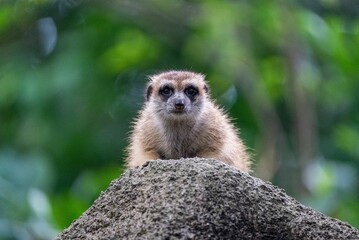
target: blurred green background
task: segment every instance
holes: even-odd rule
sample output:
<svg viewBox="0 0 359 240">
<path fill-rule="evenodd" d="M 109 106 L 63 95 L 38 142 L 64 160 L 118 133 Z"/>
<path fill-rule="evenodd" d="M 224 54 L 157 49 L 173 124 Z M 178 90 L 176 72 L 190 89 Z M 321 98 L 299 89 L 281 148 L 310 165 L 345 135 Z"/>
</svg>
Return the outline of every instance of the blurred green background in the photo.
<svg viewBox="0 0 359 240">
<path fill-rule="evenodd" d="M 246 1 L 194 1 L 146 0 L 134 1 L 26 0 L 8 1 L 0 0 L 0 239 L 50 239 L 81 215 L 108 185 L 123 172 L 123 150 L 126 145 L 130 124 L 143 102 L 144 85 L 147 76 L 164 70 L 185 69 L 206 74 L 214 97 L 230 114 L 241 131 L 241 135 L 251 150 L 254 161 L 254 175 L 272 182 L 303 203 L 329 215 L 359 227 L 359 4 L 357 0 Z"/>
</svg>

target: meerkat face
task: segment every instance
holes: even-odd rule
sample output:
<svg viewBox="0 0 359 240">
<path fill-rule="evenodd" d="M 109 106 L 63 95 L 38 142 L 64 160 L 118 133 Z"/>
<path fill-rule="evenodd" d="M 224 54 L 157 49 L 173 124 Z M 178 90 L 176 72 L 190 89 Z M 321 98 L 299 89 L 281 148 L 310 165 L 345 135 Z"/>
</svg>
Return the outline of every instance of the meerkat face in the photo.
<svg viewBox="0 0 359 240">
<path fill-rule="evenodd" d="M 152 77 L 147 89 L 147 102 L 149 102 L 159 116 L 166 119 L 180 119 L 188 117 L 192 118 L 199 115 L 201 111 L 204 99 L 208 97 L 208 87 L 202 75 L 190 72 L 176 71 L 169 71 Z"/>
</svg>

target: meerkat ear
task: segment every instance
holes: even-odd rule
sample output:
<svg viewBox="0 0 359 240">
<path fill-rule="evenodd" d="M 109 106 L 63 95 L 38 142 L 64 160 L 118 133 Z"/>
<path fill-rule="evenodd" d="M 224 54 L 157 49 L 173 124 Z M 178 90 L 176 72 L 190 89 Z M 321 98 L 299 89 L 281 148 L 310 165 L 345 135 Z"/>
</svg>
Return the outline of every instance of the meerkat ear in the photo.
<svg viewBox="0 0 359 240">
<path fill-rule="evenodd" d="M 149 101 L 151 94 L 152 96 L 153 89 L 152 85 L 149 84 L 147 87 L 146 94 L 146 100 Z"/>
<path fill-rule="evenodd" d="M 209 92 L 209 88 L 207 84 L 205 84 L 203 88 L 207 94 Z"/>
</svg>

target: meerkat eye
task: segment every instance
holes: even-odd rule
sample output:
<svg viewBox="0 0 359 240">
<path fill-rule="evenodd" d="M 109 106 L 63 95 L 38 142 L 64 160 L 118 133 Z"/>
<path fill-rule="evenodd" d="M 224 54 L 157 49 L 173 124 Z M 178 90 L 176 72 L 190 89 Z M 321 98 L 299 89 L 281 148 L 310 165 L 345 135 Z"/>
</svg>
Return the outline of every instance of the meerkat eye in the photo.
<svg viewBox="0 0 359 240">
<path fill-rule="evenodd" d="M 173 94 L 173 90 L 172 88 L 168 86 L 164 86 L 160 91 L 160 94 L 165 97 L 169 97 Z"/>
<path fill-rule="evenodd" d="M 197 95 L 198 93 L 198 91 L 195 87 L 191 86 L 185 89 L 185 94 L 189 97 L 193 97 Z"/>
</svg>

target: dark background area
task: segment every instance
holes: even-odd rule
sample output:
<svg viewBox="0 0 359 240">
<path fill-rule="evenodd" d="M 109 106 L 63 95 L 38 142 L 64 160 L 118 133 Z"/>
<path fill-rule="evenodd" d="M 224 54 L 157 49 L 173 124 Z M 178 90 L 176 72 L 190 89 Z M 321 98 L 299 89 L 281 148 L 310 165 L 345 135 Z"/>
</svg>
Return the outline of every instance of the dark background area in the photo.
<svg viewBox="0 0 359 240">
<path fill-rule="evenodd" d="M 131 122 L 142 105 L 145 83 L 148 76 L 165 70 L 176 69 L 192 70 L 206 75 L 214 98 L 230 114 L 253 155 L 255 176 L 272 182 L 303 203 L 329 215 L 359 227 L 359 21 L 359 3 L 353 0 L 273 1 L 260 0 L 248 1 L 175 1 L 161 0 L 119 1 L 80 1 L 74 0 L 52 1 L 17 1 L 0 2 L 0 239 L 49 239 L 66 227 L 86 210 L 109 183 L 124 171 L 124 153 Z"/>
</svg>

